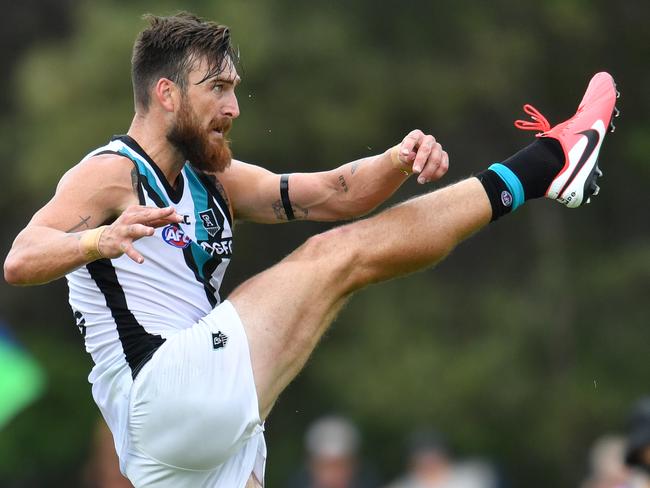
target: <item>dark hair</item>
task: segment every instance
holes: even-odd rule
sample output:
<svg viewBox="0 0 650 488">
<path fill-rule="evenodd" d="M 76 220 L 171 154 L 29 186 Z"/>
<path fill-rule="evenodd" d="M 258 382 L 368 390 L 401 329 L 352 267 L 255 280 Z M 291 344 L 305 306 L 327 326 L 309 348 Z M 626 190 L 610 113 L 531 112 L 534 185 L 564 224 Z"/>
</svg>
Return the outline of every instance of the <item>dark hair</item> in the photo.
<svg viewBox="0 0 650 488">
<path fill-rule="evenodd" d="M 173 16 L 163 17 L 148 14 L 143 17 L 151 24 L 138 35 L 134 45 L 132 59 L 132 79 L 135 105 L 146 110 L 149 105 L 151 87 L 161 78 L 168 78 L 185 90 L 188 74 L 196 61 L 204 57 L 208 63 L 208 71 L 200 83 L 219 74 L 223 67 L 223 61 L 229 58 L 236 65 L 239 60 L 238 54 L 231 44 L 230 32 L 227 26 L 204 20 L 188 12 L 181 12 Z"/>
</svg>

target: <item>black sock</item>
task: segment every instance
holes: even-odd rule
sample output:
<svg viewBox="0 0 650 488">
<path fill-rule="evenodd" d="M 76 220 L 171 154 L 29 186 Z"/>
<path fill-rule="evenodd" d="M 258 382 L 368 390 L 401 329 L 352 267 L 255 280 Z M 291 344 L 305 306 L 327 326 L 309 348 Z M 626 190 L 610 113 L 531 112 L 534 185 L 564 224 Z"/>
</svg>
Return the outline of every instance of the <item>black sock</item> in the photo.
<svg viewBox="0 0 650 488">
<path fill-rule="evenodd" d="M 555 138 L 538 138 L 534 142 L 501 163 L 495 163 L 486 170 L 476 175 L 483 185 L 492 206 L 492 221 L 514 210 L 527 200 L 544 196 L 551 182 L 564 166 L 564 155 L 560 144 Z"/>
</svg>

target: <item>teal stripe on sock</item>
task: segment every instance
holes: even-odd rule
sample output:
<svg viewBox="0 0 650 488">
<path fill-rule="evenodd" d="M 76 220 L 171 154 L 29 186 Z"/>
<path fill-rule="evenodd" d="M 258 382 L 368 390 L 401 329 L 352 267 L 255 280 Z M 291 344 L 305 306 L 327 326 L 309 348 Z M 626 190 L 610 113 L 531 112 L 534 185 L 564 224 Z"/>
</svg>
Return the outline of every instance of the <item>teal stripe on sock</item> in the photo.
<svg viewBox="0 0 650 488">
<path fill-rule="evenodd" d="M 500 163 L 494 163 L 487 169 L 494 171 L 504 182 L 512 194 L 513 199 L 512 210 L 514 210 L 520 206 L 525 202 L 525 196 L 524 189 L 518 177 L 506 166 Z"/>
</svg>

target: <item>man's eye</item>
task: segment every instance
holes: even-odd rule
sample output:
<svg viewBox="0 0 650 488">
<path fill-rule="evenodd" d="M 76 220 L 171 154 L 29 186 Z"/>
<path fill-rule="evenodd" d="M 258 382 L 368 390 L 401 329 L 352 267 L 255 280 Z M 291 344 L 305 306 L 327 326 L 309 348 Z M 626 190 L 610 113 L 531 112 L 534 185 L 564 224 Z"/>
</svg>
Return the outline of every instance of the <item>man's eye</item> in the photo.
<svg viewBox="0 0 650 488">
<path fill-rule="evenodd" d="M 219 93 L 223 91 L 224 85 L 220 83 L 218 83 L 214 85 L 213 89 L 214 91 Z"/>
</svg>

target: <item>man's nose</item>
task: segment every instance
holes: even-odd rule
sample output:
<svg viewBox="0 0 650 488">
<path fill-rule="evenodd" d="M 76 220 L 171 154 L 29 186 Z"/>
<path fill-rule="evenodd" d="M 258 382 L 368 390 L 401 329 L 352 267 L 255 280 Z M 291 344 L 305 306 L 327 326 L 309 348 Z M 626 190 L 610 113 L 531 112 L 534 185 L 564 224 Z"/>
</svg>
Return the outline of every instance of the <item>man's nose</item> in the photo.
<svg viewBox="0 0 650 488">
<path fill-rule="evenodd" d="M 235 94 L 231 93 L 228 97 L 223 106 L 222 111 L 223 115 L 234 119 L 238 117 L 240 113 L 237 98 Z"/>
</svg>

